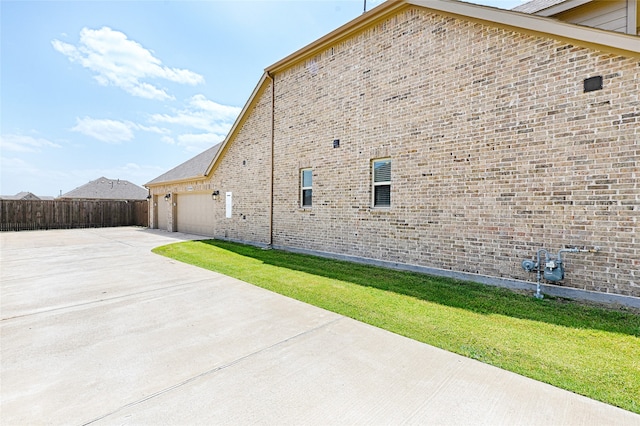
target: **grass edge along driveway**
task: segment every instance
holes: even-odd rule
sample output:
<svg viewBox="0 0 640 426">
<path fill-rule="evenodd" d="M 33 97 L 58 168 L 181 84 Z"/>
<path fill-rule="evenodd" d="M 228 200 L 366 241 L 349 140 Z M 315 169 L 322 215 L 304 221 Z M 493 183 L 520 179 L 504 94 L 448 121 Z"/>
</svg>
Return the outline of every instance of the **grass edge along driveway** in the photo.
<svg viewBox="0 0 640 426">
<path fill-rule="evenodd" d="M 473 283 L 276 250 L 264 250 L 256 247 L 216 240 L 203 240 L 177 243 L 156 248 L 153 252 L 229 276 L 278 293 L 443 349 L 465 356 L 640 414 L 640 313 L 628 310 L 608 309 L 560 299 L 548 298 L 540 300 L 504 289 Z"/>
</svg>

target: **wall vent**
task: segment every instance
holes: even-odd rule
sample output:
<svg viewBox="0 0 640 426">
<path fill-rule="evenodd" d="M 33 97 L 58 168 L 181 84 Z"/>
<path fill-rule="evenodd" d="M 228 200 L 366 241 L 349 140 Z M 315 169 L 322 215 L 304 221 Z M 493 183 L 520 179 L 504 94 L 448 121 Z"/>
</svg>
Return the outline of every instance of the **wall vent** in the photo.
<svg viewBox="0 0 640 426">
<path fill-rule="evenodd" d="M 601 76 L 597 76 L 589 78 L 588 78 L 584 80 L 584 93 L 598 90 L 602 90 L 603 86 L 603 77 Z"/>
</svg>

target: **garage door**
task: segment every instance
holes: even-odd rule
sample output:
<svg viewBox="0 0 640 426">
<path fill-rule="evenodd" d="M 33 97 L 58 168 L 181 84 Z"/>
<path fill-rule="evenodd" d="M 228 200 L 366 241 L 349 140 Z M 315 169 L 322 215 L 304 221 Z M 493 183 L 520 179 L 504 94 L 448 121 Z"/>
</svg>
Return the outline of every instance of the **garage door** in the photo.
<svg viewBox="0 0 640 426">
<path fill-rule="evenodd" d="M 157 217 L 157 229 L 168 230 L 168 211 L 170 203 L 164 200 L 164 196 L 157 196 L 155 200 L 156 205 Z"/>
<path fill-rule="evenodd" d="M 196 235 L 214 236 L 214 221 L 213 212 L 214 202 L 211 197 L 211 193 L 188 193 L 177 195 L 177 230 L 180 232 L 198 234 Z"/>
</svg>

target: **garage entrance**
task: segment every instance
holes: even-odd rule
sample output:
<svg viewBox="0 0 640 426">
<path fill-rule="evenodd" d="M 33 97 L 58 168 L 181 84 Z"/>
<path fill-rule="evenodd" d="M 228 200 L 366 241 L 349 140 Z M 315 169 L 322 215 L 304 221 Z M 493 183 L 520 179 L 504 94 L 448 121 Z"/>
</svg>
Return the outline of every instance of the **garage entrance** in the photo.
<svg viewBox="0 0 640 426">
<path fill-rule="evenodd" d="M 211 197 L 211 193 L 182 193 L 177 196 L 177 228 L 179 232 L 208 236 L 214 236 L 215 232 L 215 224 L 213 206 L 214 208 L 214 202 Z"/>
</svg>

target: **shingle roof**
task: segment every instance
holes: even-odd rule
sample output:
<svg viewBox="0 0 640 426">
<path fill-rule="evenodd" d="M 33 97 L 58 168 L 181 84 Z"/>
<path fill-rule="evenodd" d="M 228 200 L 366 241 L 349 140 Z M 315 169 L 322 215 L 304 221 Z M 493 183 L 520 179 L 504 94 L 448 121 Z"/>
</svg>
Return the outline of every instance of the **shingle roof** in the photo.
<svg viewBox="0 0 640 426">
<path fill-rule="evenodd" d="M 533 14 L 566 1 L 567 0 L 531 0 L 531 1 L 515 7 L 510 10 L 526 13 Z"/>
<path fill-rule="evenodd" d="M 147 198 L 148 191 L 144 188 L 125 180 L 115 179 L 110 179 L 103 177 L 102 177 L 79 187 L 60 196 L 61 199 L 99 199 L 122 200 L 142 200 Z"/>
<path fill-rule="evenodd" d="M 49 198 L 53 199 L 51 198 L 53 197 L 39 197 L 34 194 L 30 192 L 28 192 L 22 191 L 15 195 L 6 195 L 0 196 L 0 199 L 9 200 L 41 200 Z"/>
<path fill-rule="evenodd" d="M 193 178 L 200 178 L 206 175 L 207 170 L 222 145 L 223 144 L 219 143 L 163 174 L 144 185 L 146 186 L 169 182 L 178 181 Z"/>
</svg>

